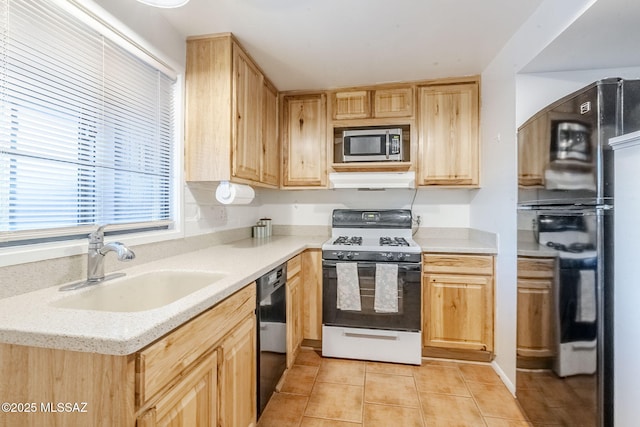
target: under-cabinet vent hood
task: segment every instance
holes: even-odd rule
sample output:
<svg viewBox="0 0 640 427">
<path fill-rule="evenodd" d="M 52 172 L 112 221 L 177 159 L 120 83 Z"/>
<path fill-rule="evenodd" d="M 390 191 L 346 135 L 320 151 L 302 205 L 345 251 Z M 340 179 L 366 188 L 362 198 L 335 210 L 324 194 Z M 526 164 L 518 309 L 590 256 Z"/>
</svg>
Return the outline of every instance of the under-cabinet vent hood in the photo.
<svg viewBox="0 0 640 427">
<path fill-rule="evenodd" d="M 407 172 L 342 172 L 329 174 L 330 188 L 345 188 L 368 189 L 405 188 L 415 188 L 415 172 L 409 171 Z"/>
</svg>

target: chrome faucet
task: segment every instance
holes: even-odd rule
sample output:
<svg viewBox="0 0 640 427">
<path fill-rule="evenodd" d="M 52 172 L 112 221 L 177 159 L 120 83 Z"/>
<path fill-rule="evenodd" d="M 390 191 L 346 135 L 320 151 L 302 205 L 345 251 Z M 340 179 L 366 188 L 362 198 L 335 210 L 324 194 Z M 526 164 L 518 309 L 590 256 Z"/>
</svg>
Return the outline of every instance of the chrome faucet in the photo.
<svg viewBox="0 0 640 427">
<path fill-rule="evenodd" d="M 115 278 L 124 276 L 124 273 L 116 273 L 105 276 L 104 269 L 104 261 L 106 254 L 112 251 L 117 253 L 118 260 L 123 261 L 129 261 L 135 259 L 135 253 L 125 245 L 119 242 L 114 242 L 104 245 L 104 228 L 108 225 L 102 225 L 88 236 L 89 242 L 87 257 L 87 280 L 67 285 L 60 288 L 59 291 L 73 290 Z"/>
</svg>

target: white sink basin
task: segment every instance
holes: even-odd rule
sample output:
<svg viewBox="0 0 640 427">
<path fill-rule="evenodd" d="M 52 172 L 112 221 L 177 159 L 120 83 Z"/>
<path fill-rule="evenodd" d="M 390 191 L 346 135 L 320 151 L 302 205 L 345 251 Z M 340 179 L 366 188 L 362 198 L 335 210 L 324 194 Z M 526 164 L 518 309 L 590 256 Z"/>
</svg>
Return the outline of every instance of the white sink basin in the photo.
<svg viewBox="0 0 640 427">
<path fill-rule="evenodd" d="M 62 299 L 52 303 L 55 307 L 75 309 L 120 312 L 135 312 L 158 308 L 173 302 L 215 282 L 226 276 L 228 273 L 189 271 L 168 270 L 164 271 L 155 271 L 132 276 L 127 276 L 105 282 L 94 287 L 89 287 L 81 293 Z"/>
</svg>

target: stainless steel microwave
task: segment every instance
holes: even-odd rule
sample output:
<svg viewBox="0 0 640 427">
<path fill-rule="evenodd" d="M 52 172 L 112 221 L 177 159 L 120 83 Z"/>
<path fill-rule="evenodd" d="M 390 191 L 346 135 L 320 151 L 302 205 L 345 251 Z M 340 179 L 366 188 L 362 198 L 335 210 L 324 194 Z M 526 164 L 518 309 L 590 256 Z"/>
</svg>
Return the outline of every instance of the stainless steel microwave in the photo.
<svg viewBox="0 0 640 427">
<path fill-rule="evenodd" d="M 402 128 L 371 128 L 369 129 L 347 130 L 343 131 L 343 161 L 348 162 L 371 161 L 403 161 L 403 153 Z"/>
</svg>

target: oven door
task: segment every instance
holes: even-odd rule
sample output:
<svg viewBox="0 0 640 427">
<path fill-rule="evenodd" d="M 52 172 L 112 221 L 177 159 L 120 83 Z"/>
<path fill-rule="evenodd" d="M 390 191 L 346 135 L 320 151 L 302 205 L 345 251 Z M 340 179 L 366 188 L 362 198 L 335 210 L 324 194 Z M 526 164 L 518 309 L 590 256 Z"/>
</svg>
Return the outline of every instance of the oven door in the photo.
<svg viewBox="0 0 640 427">
<path fill-rule="evenodd" d="M 378 312 L 374 309 L 376 262 L 357 262 L 358 281 L 361 310 L 342 310 L 337 307 L 337 296 L 338 282 L 336 265 L 342 261 L 323 260 L 323 325 L 328 326 L 335 326 L 417 332 L 421 330 L 421 263 L 398 263 L 398 274 L 397 281 L 398 291 L 397 312 Z"/>
</svg>

